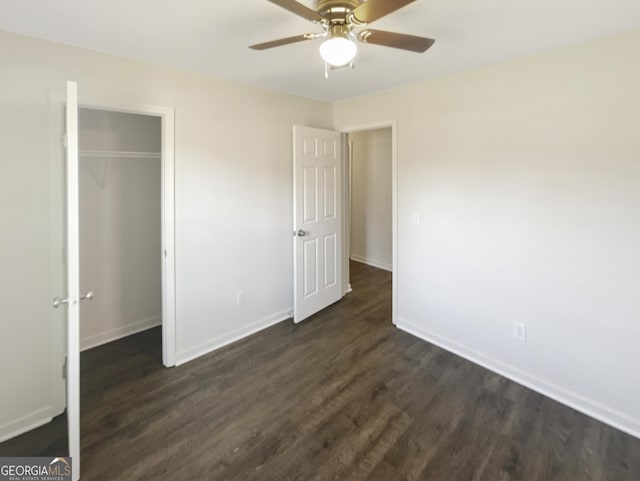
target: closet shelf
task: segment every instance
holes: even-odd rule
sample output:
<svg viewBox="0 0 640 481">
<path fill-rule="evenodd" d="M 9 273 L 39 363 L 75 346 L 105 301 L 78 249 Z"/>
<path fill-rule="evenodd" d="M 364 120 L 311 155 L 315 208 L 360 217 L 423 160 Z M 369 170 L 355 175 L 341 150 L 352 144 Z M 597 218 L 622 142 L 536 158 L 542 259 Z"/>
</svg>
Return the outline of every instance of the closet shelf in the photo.
<svg viewBox="0 0 640 481">
<path fill-rule="evenodd" d="M 154 159 L 161 159 L 161 152 L 144 152 L 134 151 L 130 152 L 124 151 L 89 150 L 79 150 L 79 156 L 82 158 L 94 158 L 99 157 L 122 158 Z"/>
</svg>

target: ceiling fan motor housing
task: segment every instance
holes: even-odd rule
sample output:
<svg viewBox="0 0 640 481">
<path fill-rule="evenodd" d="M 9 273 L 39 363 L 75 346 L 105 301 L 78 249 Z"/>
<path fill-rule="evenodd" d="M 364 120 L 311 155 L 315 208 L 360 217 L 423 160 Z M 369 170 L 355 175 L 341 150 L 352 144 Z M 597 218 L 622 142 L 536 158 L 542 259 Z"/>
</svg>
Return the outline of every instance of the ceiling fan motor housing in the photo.
<svg viewBox="0 0 640 481">
<path fill-rule="evenodd" d="M 361 0 L 315 0 L 314 3 L 315 11 L 329 20 L 332 24 L 337 23 L 346 23 L 347 14 L 364 2 Z"/>
<path fill-rule="evenodd" d="M 353 41 L 420 53 L 424 52 L 434 44 L 434 39 L 402 33 L 384 31 L 368 28 L 369 24 L 418 0 L 313 0 L 313 10 L 298 0 L 267 0 L 322 27 L 323 32 L 303 34 L 253 45 L 249 47 L 258 51 L 310 40 L 324 38 L 321 48 L 321 55 L 324 60 L 334 66 L 339 65 L 329 59 L 337 51 L 349 52 L 337 60 L 337 53 L 333 58 L 336 62 L 346 58 L 351 61 L 357 49 Z M 359 29 L 359 33 L 354 33 L 353 29 Z"/>
<path fill-rule="evenodd" d="M 329 29 L 329 38 L 349 38 L 350 29 L 347 25 L 341 24 L 333 24 Z"/>
</svg>

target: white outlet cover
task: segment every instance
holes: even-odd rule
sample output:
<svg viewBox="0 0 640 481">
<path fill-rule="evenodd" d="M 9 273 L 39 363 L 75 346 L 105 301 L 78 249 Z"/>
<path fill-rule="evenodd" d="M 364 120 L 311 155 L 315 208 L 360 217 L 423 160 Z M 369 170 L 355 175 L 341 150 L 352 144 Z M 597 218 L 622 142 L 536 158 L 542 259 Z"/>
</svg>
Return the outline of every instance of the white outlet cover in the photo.
<svg viewBox="0 0 640 481">
<path fill-rule="evenodd" d="M 421 216 L 419 211 L 413 211 L 412 214 L 411 220 L 412 224 L 416 225 L 420 224 Z"/>
<path fill-rule="evenodd" d="M 245 302 L 245 291 L 243 290 L 237 292 L 236 300 L 238 305 L 244 304 Z"/>
<path fill-rule="evenodd" d="M 513 322 L 513 337 L 521 341 L 526 342 L 526 326 L 524 323 L 520 322 Z"/>
</svg>

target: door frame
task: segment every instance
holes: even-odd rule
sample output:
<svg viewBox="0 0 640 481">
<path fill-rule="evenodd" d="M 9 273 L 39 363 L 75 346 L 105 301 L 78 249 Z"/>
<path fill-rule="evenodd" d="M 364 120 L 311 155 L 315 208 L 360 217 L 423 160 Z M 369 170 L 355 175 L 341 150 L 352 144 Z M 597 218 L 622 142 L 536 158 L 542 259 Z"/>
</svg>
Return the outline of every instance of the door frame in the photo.
<svg viewBox="0 0 640 481">
<path fill-rule="evenodd" d="M 175 116 L 175 108 L 169 107 L 85 96 L 81 96 L 79 100 L 79 108 L 88 108 L 125 113 L 147 115 L 161 118 L 162 140 L 161 162 L 162 166 L 161 189 L 162 193 L 161 204 L 161 229 L 163 261 L 162 266 L 162 362 L 165 367 L 172 367 L 176 365 L 176 285 L 175 262 Z"/>
<path fill-rule="evenodd" d="M 351 191 L 350 186 L 351 180 L 350 161 L 348 135 L 350 133 L 387 128 L 391 128 L 392 142 L 391 150 L 392 154 L 392 235 L 392 323 L 397 325 L 398 313 L 398 275 L 397 271 L 398 261 L 398 195 L 397 188 L 398 178 L 397 119 L 391 119 L 362 124 L 357 124 L 341 127 L 339 131 L 343 137 L 343 156 L 346 160 L 343 165 L 343 276 L 347 282 L 343 288 L 345 294 L 351 291 L 349 266 L 351 223 L 351 207 L 350 203 Z"/>
</svg>

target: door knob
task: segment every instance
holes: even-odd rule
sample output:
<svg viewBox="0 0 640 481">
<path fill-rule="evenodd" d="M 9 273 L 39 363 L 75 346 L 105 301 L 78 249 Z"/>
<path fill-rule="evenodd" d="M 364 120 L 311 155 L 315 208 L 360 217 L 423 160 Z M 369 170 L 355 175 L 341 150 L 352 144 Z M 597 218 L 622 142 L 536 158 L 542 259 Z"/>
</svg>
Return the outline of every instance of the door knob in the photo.
<svg viewBox="0 0 640 481">
<path fill-rule="evenodd" d="M 91 289 L 91 291 L 88 291 L 87 293 L 80 297 L 80 300 L 86 300 L 91 301 L 94 297 L 94 293 Z"/>
<path fill-rule="evenodd" d="M 69 299 L 67 298 L 63 298 L 55 297 L 52 302 L 52 307 L 57 308 L 64 304 L 68 304 L 69 303 Z M 90 291 L 80 297 L 80 300 L 87 300 L 91 301 L 94 297 L 94 291 Z"/>
<path fill-rule="evenodd" d="M 308 233 L 301 229 L 299 229 L 293 234 L 299 237 L 303 237 L 307 235 L 307 234 Z"/>
<path fill-rule="evenodd" d="M 52 302 L 52 306 L 55 308 L 57 308 L 61 306 L 62 304 L 66 304 L 69 302 L 67 298 L 63 298 L 55 297 Z"/>
</svg>

